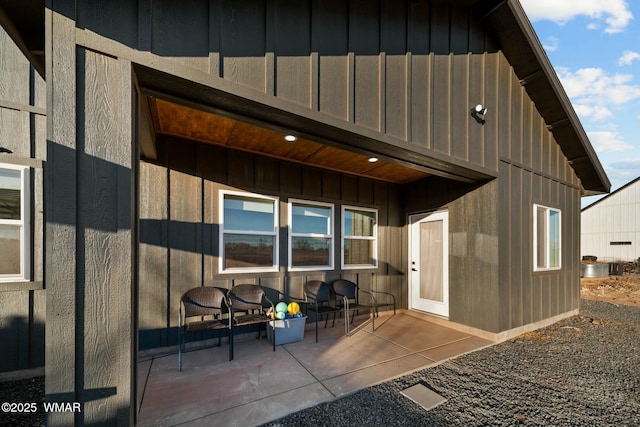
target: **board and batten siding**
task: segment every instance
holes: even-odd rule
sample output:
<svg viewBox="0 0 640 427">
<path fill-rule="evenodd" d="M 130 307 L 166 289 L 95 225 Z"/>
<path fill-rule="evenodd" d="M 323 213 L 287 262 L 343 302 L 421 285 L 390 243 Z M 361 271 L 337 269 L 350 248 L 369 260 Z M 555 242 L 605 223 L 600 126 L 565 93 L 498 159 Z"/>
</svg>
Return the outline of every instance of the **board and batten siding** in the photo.
<svg viewBox="0 0 640 427">
<path fill-rule="evenodd" d="M 277 100 L 279 106 L 294 114 L 300 113 L 322 122 L 327 121 L 383 142 L 379 148 L 399 155 L 409 150 L 486 176 L 495 176 L 499 170 L 495 130 L 490 126 L 481 127 L 470 118 L 470 107 L 483 102 L 493 115 L 499 108 L 490 94 L 498 83 L 496 71 L 503 56 L 488 34 L 483 31 L 468 8 L 442 1 L 333 1 L 250 0 L 241 2 L 209 0 L 192 1 L 187 9 L 172 1 L 146 0 L 113 7 L 94 8 L 91 4 L 80 2 L 75 6 L 78 23 L 77 42 L 83 46 L 187 79 L 223 86 L 229 91 L 270 103 L 269 99 Z M 116 33 L 107 22 L 120 22 Z"/>
<path fill-rule="evenodd" d="M 483 55 L 486 70 L 491 70 L 491 85 L 485 85 L 484 94 L 487 104 L 497 106 L 483 124 L 483 138 L 494 140 L 496 151 L 493 156 L 500 161 L 497 179 L 481 185 L 466 185 L 436 178 L 408 185 L 406 211 L 412 213 L 447 208 L 450 215 L 451 268 L 450 275 L 450 320 L 491 332 L 500 332 L 530 324 L 577 309 L 579 305 L 579 227 L 580 183 L 573 170 L 505 58 L 500 54 Z M 562 210 L 562 267 L 560 271 L 533 273 L 533 203 Z"/>
<path fill-rule="evenodd" d="M 153 163 L 142 161 L 140 165 L 140 227 L 139 332 L 141 349 L 176 344 L 180 296 L 190 288 L 203 285 L 216 286 L 228 289 L 240 283 L 254 283 L 297 298 L 304 298 L 303 288 L 305 281 L 316 279 L 331 281 L 340 277 L 358 282 L 365 289 L 373 289 L 393 293 L 400 307 L 406 307 L 405 263 L 402 256 L 406 242 L 403 232 L 404 220 L 399 186 L 282 161 L 248 153 L 169 137 L 160 139 L 159 162 Z M 274 196 L 280 199 L 279 272 L 219 274 L 219 222 L 220 190 L 229 190 Z M 287 202 L 291 198 L 334 203 L 334 269 L 326 271 L 287 272 Z M 363 270 L 340 270 L 340 210 L 342 205 L 378 208 L 378 268 Z"/>
<path fill-rule="evenodd" d="M 45 85 L 44 81 L 6 32 L 0 25 L 0 146 L 10 151 L 0 153 L 0 163 L 30 166 L 30 221 L 31 235 L 29 259 L 30 269 L 28 282 L 0 282 L 0 341 L 4 348 L 0 355 L 0 372 L 40 367 L 44 365 L 44 340 L 46 296 L 43 281 L 44 242 L 43 237 L 44 224 L 43 205 L 43 162 L 46 158 L 46 126 Z M 0 248 L 0 257 L 4 255 L 5 248 Z"/>
<path fill-rule="evenodd" d="M 54 2 L 56 13 L 46 10 L 47 27 L 55 35 L 47 39 L 47 103 L 46 234 L 46 268 L 47 304 L 45 383 L 45 400 L 59 403 L 80 402 L 82 413 L 56 412 L 47 414 L 47 425 L 134 424 L 134 330 L 135 224 L 135 171 L 138 155 L 134 149 L 135 93 L 130 62 L 76 45 L 75 22 L 67 18 L 74 15 L 75 6 L 67 2 Z"/>
</svg>

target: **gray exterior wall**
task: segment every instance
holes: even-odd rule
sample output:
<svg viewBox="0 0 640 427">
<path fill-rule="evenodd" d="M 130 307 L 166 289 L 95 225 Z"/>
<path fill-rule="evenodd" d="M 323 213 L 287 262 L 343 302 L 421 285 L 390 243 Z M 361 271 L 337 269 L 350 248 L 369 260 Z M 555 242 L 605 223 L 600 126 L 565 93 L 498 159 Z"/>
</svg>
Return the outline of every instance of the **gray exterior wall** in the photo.
<svg viewBox="0 0 640 427">
<path fill-rule="evenodd" d="M 0 341 L 4 349 L 0 354 L 0 372 L 44 366 L 44 358 L 45 292 L 43 288 L 43 161 L 46 157 L 46 112 L 45 105 L 46 95 L 44 82 L 4 30 L 0 26 L 0 146 L 13 152 L 0 154 L 0 163 L 31 166 L 31 196 L 30 211 L 32 232 L 30 258 L 31 269 L 29 282 L 0 283 Z"/>
<path fill-rule="evenodd" d="M 406 259 L 400 255 L 407 250 L 403 229 L 404 217 L 399 186 L 308 167 L 233 150 L 170 138 L 161 140 L 158 164 L 142 162 L 140 166 L 140 239 L 139 324 L 141 349 L 177 344 L 178 303 L 182 294 L 192 287 L 205 285 L 229 288 L 240 283 L 256 283 L 297 298 L 303 298 L 303 286 L 306 281 L 316 279 L 330 281 L 343 277 L 359 283 L 364 288 L 394 293 L 400 305 L 406 309 Z M 218 274 L 219 193 L 221 189 L 263 194 L 279 197 L 281 222 L 279 261 L 280 271 L 271 273 Z M 288 198 L 334 203 L 335 213 L 335 241 L 334 271 L 290 272 L 286 270 L 287 252 L 286 215 Z M 378 209 L 379 268 L 362 270 L 340 270 L 340 231 L 339 213 L 342 204 Z"/>
<path fill-rule="evenodd" d="M 347 201 L 356 187 L 388 214 L 385 223 L 401 230 L 409 213 L 447 206 L 450 212 L 452 237 L 451 320 L 491 331 L 501 331 L 571 310 L 579 306 L 579 182 L 504 56 L 466 8 L 441 1 L 330 1 L 256 0 L 239 2 L 208 0 L 193 1 L 141 0 L 137 2 L 48 0 L 46 18 L 47 154 L 37 143 L 44 99 L 0 94 L 2 120 L 34 120 L 29 129 L 30 148 L 7 146 L 26 159 L 46 159 L 46 344 L 47 400 L 83 402 L 82 414 L 49 414 L 49 425 L 117 423 L 130 425 L 134 419 L 136 320 L 160 332 L 156 342 L 170 342 L 161 335 L 170 331 L 176 294 L 189 284 L 208 283 L 210 259 L 206 252 L 207 196 L 219 184 L 253 188 L 254 184 L 216 179 L 217 169 L 197 165 L 141 164 L 138 178 L 136 82 L 143 68 L 163 73 L 170 85 L 143 81 L 139 89 L 165 93 L 167 97 L 266 121 L 261 110 L 273 112 L 274 124 L 293 123 L 319 138 L 355 148 L 368 148 L 394 158 L 432 168 L 440 177 L 413 184 L 398 192 L 421 191 L 422 196 L 401 197 L 380 183 L 299 168 L 299 174 L 314 173 L 330 176 L 329 181 L 340 184 L 340 196 L 320 192 L 318 197 Z M 563 211 L 563 269 L 559 272 L 531 273 L 532 202 L 555 205 Z M 42 314 L 43 292 L 35 285 L 33 291 L 5 292 L 11 312 L 35 318 Z M 278 194 L 313 194 L 314 188 L 291 189 L 275 182 L 273 173 L 295 173 L 295 168 L 249 155 Z M 146 275 L 172 285 L 156 296 L 137 281 Z M 485 126 L 470 118 L 469 107 L 481 102 L 490 108 Z M 406 246 L 406 230 L 384 236 L 390 248 Z M 145 201 L 144 185 L 157 185 L 165 200 Z M 387 263 L 402 272 L 406 252 L 386 255 Z M 172 240 L 172 226 L 191 229 L 194 239 Z M 281 275 L 251 278 L 278 287 L 285 286 Z M 144 303 L 159 297 L 159 318 Z M 228 154 L 222 168 L 241 161 Z M 398 283 L 399 279 L 388 276 L 382 283 Z M 176 198 L 181 191 L 194 198 Z M 407 294 L 404 279 L 399 295 Z M 176 222 L 162 225 L 167 216 Z M 11 66 L 25 60 L 14 57 Z M 143 227 L 158 227 L 157 233 Z"/>
</svg>

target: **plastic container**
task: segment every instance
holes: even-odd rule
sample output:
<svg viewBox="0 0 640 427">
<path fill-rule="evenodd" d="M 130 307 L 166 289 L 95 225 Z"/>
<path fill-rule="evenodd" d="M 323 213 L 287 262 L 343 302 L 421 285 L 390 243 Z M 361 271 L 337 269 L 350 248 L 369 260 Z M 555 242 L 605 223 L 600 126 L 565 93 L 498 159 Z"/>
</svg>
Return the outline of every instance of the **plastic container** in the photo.
<svg viewBox="0 0 640 427">
<path fill-rule="evenodd" d="M 267 339 L 273 344 L 274 328 L 276 329 L 275 334 L 276 341 L 275 344 L 280 345 L 299 341 L 303 341 L 307 317 L 303 315 L 303 317 L 280 320 L 273 320 L 268 323 L 267 332 Z"/>
</svg>

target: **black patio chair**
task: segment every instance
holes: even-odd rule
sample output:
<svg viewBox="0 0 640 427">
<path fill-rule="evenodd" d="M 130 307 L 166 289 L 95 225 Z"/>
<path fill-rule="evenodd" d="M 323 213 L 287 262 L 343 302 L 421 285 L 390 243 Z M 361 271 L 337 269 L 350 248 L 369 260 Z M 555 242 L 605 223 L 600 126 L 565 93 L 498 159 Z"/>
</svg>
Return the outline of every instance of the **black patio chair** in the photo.
<svg viewBox="0 0 640 427">
<path fill-rule="evenodd" d="M 329 314 L 333 313 L 333 321 L 332 326 L 335 326 L 335 321 L 336 313 L 340 311 L 340 308 L 330 305 L 331 301 L 330 294 L 331 288 L 325 281 L 313 280 L 304 284 L 304 292 L 307 304 L 307 311 L 311 311 L 315 313 L 315 336 L 316 344 L 318 341 L 318 319 L 325 315 L 325 329 L 327 325 Z"/>
<path fill-rule="evenodd" d="M 270 308 L 272 313 L 276 311 L 273 302 L 266 297 L 264 289 L 261 286 L 252 284 L 241 284 L 235 286 L 228 291 L 227 296 L 227 302 L 229 306 L 230 313 L 229 320 L 229 361 L 233 360 L 233 355 L 234 329 L 239 327 L 253 325 L 265 325 L 265 329 L 268 322 L 272 319 L 267 314 L 266 308 Z M 273 351 L 275 351 L 275 327 L 273 334 Z M 261 333 L 260 334 L 261 327 L 259 327 L 258 335 L 259 340 Z"/>
<path fill-rule="evenodd" d="M 367 311 L 371 314 L 372 327 L 375 331 L 376 300 L 371 292 L 362 289 L 354 282 L 344 279 L 339 279 L 334 281 L 331 285 L 336 297 L 336 307 L 343 311 L 345 320 L 345 333 L 348 337 L 351 334 L 350 327 L 354 320 L 356 314 L 362 311 Z M 366 302 L 362 301 L 361 296 L 365 296 Z"/>
<path fill-rule="evenodd" d="M 223 318 L 227 310 L 225 292 L 218 288 L 209 286 L 202 286 L 193 288 L 184 293 L 180 299 L 179 320 L 178 324 L 179 342 L 178 363 L 180 372 L 182 369 L 182 354 L 185 350 L 185 338 L 186 334 L 196 332 L 201 332 L 209 330 L 226 330 L 227 335 L 229 334 L 228 327 L 228 320 Z M 222 333 L 218 337 L 218 346 L 222 345 L 221 344 Z"/>
</svg>

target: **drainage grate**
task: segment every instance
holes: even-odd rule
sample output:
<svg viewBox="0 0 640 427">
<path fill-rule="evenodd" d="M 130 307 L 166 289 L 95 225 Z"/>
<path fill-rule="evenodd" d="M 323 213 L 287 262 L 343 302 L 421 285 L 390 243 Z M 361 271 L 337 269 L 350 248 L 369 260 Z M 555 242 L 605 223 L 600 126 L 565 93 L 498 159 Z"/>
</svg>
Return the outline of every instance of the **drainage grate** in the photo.
<svg viewBox="0 0 640 427">
<path fill-rule="evenodd" d="M 427 385 L 423 383 L 419 383 L 402 391 L 401 394 L 418 404 L 428 411 L 441 404 L 447 401 L 445 398 L 434 391 Z"/>
</svg>

